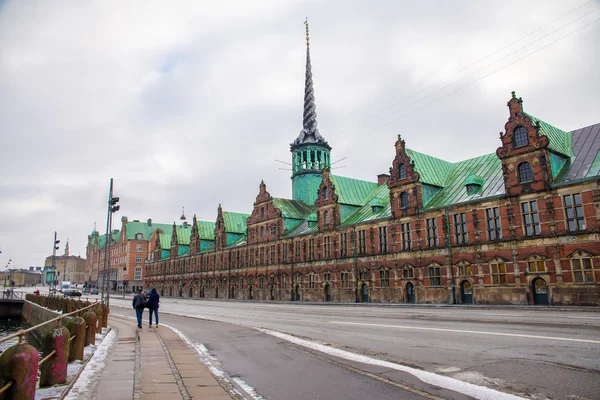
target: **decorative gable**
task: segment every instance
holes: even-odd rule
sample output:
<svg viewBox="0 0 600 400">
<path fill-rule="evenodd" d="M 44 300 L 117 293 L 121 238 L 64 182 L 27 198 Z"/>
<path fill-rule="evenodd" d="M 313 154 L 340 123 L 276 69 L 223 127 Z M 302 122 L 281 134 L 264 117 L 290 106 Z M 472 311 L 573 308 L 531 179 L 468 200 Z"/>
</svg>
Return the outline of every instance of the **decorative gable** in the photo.
<svg viewBox="0 0 600 400">
<path fill-rule="evenodd" d="M 171 254 L 170 252 L 171 258 L 173 258 L 177 257 L 178 253 L 178 246 L 177 231 L 177 227 L 175 221 L 173 224 L 173 229 L 171 239 Z"/>
<path fill-rule="evenodd" d="M 251 215 L 247 218 L 246 222 L 248 234 L 248 243 L 251 244 L 268 241 L 277 240 L 279 236 L 284 230 L 283 225 L 282 211 L 273 205 L 273 199 L 270 194 L 266 189 L 266 184 L 262 180 L 259 188 L 259 192 L 254 203 L 254 207 Z"/>
<path fill-rule="evenodd" d="M 502 145 L 496 152 L 497 156 L 501 159 L 506 190 L 508 195 L 516 195 L 549 189 L 552 182 L 552 173 L 548 148 L 550 142 L 548 137 L 540 134 L 540 121 L 534 123 L 533 119 L 523 111 L 522 98 L 517 98 L 513 90 L 512 97 L 507 104 L 509 109 L 510 115 L 505 127 L 505 131 L 500 133 Z"/>
<path fill-rule="evenodd" d="M 225 228 L 224 220 L 223 216 L 222 207 L 219 203 L 218 209 L 218 213 L 216 221 L 215 230 L 215 251 L 221 251 L 227 242 L 227 234 Z"/>
<path fill-rule="evenodd" d="M 320 232 L 332 230 L 341 223 L 340 211 L 340 207 L 338 203 L 338 196 L 336 193 L 335 185 L 331 179 L 330 173 L 328 168 L 323 168 L 321 183 L 319 187 L 315 204 L 317 208 L 317 219 Z"/>
<path fill-rule="evenodd" d="M 196 213 L 195 215 L 194 213 L 193 219 L 190 240 L 190 254 L 195 254 L 199 252 L 200 250 L 200 238 L 198 230 Z"/>
<path fill-rule="evenodd" d="M 399 218 L 416 214 L 422 206 L 422 189 L 420 181 L 420 175 L 415 169 L 415 165 L 406 152 L 405 142 L 398 134 L 398 139 L 395 144 L 396 154 L 390 169 L 390 177 L 387 183 L 390 193 L 390 205 L 393 218 Z"/>
</svg>

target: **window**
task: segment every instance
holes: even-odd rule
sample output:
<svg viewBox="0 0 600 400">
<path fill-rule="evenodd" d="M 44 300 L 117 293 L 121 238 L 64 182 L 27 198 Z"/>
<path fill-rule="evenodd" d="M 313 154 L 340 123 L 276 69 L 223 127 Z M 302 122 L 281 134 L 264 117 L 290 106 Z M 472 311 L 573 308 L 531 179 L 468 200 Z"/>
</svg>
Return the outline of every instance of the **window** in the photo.
<svg viewBox="0 0 600 400">
<path fill-rule="evenodd" d="M 531 261 L 528 261 L 528 266 L 529 272 L 546 272 L 546 268 L 545 261 L 541 260 L 535 260 Z"/>
<path fill-rule="evenodd" d="M 276 227 L 277 226 L 273 225 L 271 227 L 271 236 L 275 237 L 276 235 Z"/>
<path fill-rule="evenodd" d="M 309 275 L 309 288 L 315 288 L 316 286 L 317 276 L 316 274 L 311 272 Z"/>
<path fill-rule="evenodd" d="M 501 227 L 500 222 L 499 209 L 498 207 L 494 207 L 486 209 L 486 214 L 487 228 L 488 236 L 489 240 L 498 240 L 502 238 Z"/>
<path fill-rule="evenodd" d="M 523 222 L 526 236 L 533 236 L 541 234 L 540 228 L 539 219 L 536 201 L 527 202 L 521 203 L 521 207 L 523 218 Z"/>
<path fill-rule="evenodd" d="M 518 177 L 519 183 L 533 182 L 533 173 L 531 165 L 527 162 L 522 162 L 518 167 Z"/>
<path fill-rule="evenodd" d="M 403 278 L 406 279 L 410 279 L 414 278 L 414 270 L 412 267 L 408 266 L 403 268 Z"/>
<path fill-rule="evenodd" d="M 406 167 L 403 163 L 398 166 L 398 180 L 401 180 L 406 178 L 407 176 Z"/>
<path fill-rule="evenodd" d="M 387 253 L 388 249 L 387 234 L 387 226 L 382 226 L 384 227 L 379 227 L 379 249 L 380 253 Z"/>
<path fill-rule="evenodd" d="M 301 274 L 296 274 L 294 277 L 294 283 L 299 284 L 301 284 L 302 279 L 301 278 Z"/>
<path fill-rule="evenodd" d="M 325 271 L 327 272 L 324 272 L 323 277 L 324 282 L 328 282 L 331 281 L 331 273 L 329 271 Z"/>
<path fill-rule="evenodd" d="M 142 278 L 142 268 L 140 266 L 136 266 L 134 272 L 134 280 L 141 280 Z"/>
<path fill-rule="evenodd" d="M 263 247 L 260 248 L 260 253 L 259 257 L 260 263 L 259 265 L 264 265 L 265 257 L 265 248 Z"/>
<path fill-rule="evenodd" d="M 328 259 L 331 255 L 330 238 L 329 236 L 323 238 L 323 246 L 324 258 Z"/>
<path fill-rule="evenodd" d="M 259 285 L 258 285 L 260 289 L 263 289 L 264 287 L 265 282 L 265 278 L 262 276 L 260 276 L 259 279 Z"/>
<path fill-rule="evenodd" d="M 314 239 L 309 239 L 309 259 L 314 261 L 315 257 Z"/>
<path fill-rule="evenodd" d="M 327 210 L 325 211 L 324 212 L 324 224 L 329 224 L 330 222 L 329 211 Z"/>
<path fill-rule="evenodd" d="M 300 260 L 301 244 L 300 242 L 296 242 L 295 245 L 295 261 L 299 261 Z"/>
<path fill-rule="evenodd" d="M 575 283 L 585 283 L 594 282 L 594 274 L 592 262 L 592 258 L 572 258 L 571 263 Z"/>
<path fill-rule="evenodd" d="M 467 184 L 466 187 L 467 194 L 470 195 L 477 193 L 480 190 L 481 186 L 482 185 L 476 184 Z"/>
<path fill-rule="evenodd" d="M 287 275 L 283 275 L 280 277 L 281 287 L 284 289 L 288 288 L 287 287 Z"/>
<path fill-rule="evenodd" d="M 402 192 L 400 195 L 400 209 L 406 209 L 409 207 L 408 194 L 407 192 Z"/>
<path fill-rule="evenodd" d="M 360 271 L 359 272 L 359 280 L 364 281 L 362 282 L 367 282 L 368 280 L 368 271 L 366 270 L 362 270 Z"/>
<path fill-rule="evenodd" d="M 502 262 L 497 262 L 499 263 L 492 263 L 491 262 L 490 267 L 492 278 L 492 283 L 495 284 L 506 284 L 506 264 Z"/>
<path fill-rule="evenodd" d="M 143 245 L 141 244 L 137 244 L 136 247 L 136 251 L 139 252 L 143 251 Z"/>
<path fill-rule="evenodd" d="M 386 269 L 387 270 L 380 270 L 380 275 L 381 287 L 385 287 L 386 288 L 390 287 L 390 271 Z"/>
<path fill-rule="evenodd" d="M 329 191 L 328 187 L 324 187 L 323 194 L 324 201 L 325 200 L 329 200 Z"/>
<path fill-rule="evenodd" d="M 429 285 L 432 286 L 441 286 L 441 268 L 439 267 L 430 267 L 428 268 L 429 272 Z"/>
<path fill-rule="evenodd" d="M 366 252 L 366 230 L 362 230 L 358 231 L 358 254 L 365 254 Z"/>
<path fill-rule="evenodd" d="M 426 220 L 428 247 L 435 247 L 439 245 L 438 235 L 437 230 L 437 218 L 430 218 Z"/>
<path fill-rule="evenodd" d="M 275 245 L 271 245 L 270 252 L 270 263 L 272 264 L 276 262 L 275 251 Z"/>
<path fill-rule="evenodd" d="M 263 219 L 265 215 L 265 212 L 264 207 L 261 207 L 261 219 Z"/>
<path fill-rule="evenodd" d="M 468 238 L 466 218 L 466 213 L 458 213 L 453 216 L 454 220 L 454 224 L 455 240 L 457 244 L 468 243 Z"/>
<path fill-rule="evenodd" d="M 284 263 L 288 261 L 288 244 L 286 243 L 285 242 L 282 246 L 282 260 Z"/>
<path fill-rule="evenodd" d="M 458 275 L 461 276 L 465 276 L 472 275 L 472 271 L 470 263 L 469 265 L 458 265 Z"/>
<path fill-rule="evenodd" d="M 348 288 L 349 286 L 349 272 L 344 271 L 342 272 L 341 273 L 341 286 L 344 288 Z"/>
<path fill-rule="evenodd" d="M 340 236 L 340 256 L 342 257 L 346 257 L 347 255 L 347 233 L 341 233 Z"/>
<path fill-rule="evenodd" d="M 142 261 L 142 257 L 141 255 L 137 255 L 135 259 L 136 264 L 137 263 L 141 263 Z"/>
<path fill-rule="evenodd" d="M 402 241 L 402 250 L 406 251 L 407 250 L 411 250 L 412 248 L 411 232 L 410 223 L 402 223 L 401 225 Z"/>
<path fill-rule="evenodd" d="M 563 196 L 563 201 L 568 231 L 574 231 L 585 230 L 585 224 L 581 193 L 580 194 L 567 195 Z"/>
<path fill-rule="evenodd" d="M 265 230 L 264 226 L 261 226 L 260 229 L 260 237 L 263 238 L 264 238 L 265 234 Z"/>
<path fill-rule="evenodd" d="M 526 128 L 522 126 L 519 126 L 514 130 L 513 135 L 513 147 L 517 148 L 522 147 L 528 145 L 528 139 L 527 135 Z"/>
</svg>

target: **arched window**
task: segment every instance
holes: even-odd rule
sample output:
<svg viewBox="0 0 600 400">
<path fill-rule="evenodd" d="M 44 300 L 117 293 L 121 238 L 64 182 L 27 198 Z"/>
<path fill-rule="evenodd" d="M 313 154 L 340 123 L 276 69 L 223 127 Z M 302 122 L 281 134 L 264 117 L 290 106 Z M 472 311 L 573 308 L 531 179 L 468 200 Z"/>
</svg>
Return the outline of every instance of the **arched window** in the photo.
<svg viewBox="0 0 600 400">
<path fill-rule="evenodd" d="M 329 200 L 329 191 L 328 187 L 325 187 L 323 193 L 324 200 Z"/>
<path fill-rule="evenodd" d="M 330 222 L 330 218 L 329 211 L 327 210 L 325 211 L 324 212 L 324 222 L 325 224 L 329 224 Z"/>
<path fill-rule="evenodd" d="M 264 218 L 265 212 L 264 207 L 261 207 L 261 218 Z"/>
<path fill-rule="evenodd" d="M 261 226 L 260 231 L 260 237 L 263 238 L 264 236 L 265 231 L 264 226 Z"/>
<path fill-rule="evenodd" d="M 526 130 L 526 128 L 522 126 L 519 126 L 514 130 L 513 135 L 513 147 L 517 148 L 522 147 L 528 145 L 528 138 Z"/>
<path fill-rule="evenodd" d="M 401 180 L 406 178 L 406 168 L 405 164 L 400 164 L 398 168 L 398 179 Z"/>
<path fill-rule="evenodd" d="M 136 240 L 143 240 L 143 235 L 141 233 L 137 233 L 136 236 Z"/>
<path fill-rule="evenodd" d="M 408 193 L 406 192 L 402 192 L 400 195 L 400 208 L 403 209 L 407 209 L 409 206 Z"/>
<path fill-rule="evenodd" d="M 533 173 L 531 165 L 527 162 L 522 162 L 518 167 L 518 175 L 519 183 L 522 183 L 529 182 L 533 181 Z"/>
</svg>

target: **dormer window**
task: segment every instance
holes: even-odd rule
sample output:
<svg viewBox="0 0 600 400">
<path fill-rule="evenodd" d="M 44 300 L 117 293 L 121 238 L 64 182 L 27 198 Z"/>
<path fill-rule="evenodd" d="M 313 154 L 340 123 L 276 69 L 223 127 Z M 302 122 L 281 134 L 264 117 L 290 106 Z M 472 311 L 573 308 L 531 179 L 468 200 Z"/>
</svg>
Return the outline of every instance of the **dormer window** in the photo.
<svg viewBox="0 0 600 400">
<path fill-rule="evenodd" d="M 400 209 L 407 209 L 409 206 L 408 192 L 402 192 L 400 195 Z"/>
<path fill-rule="evenodd" d="M 533 182 L 533 173 L 531 165 L 527 162 L 522 162 L 518 167 L 518 177 L 519 183 Z"/>
<path fill-rule="evenodd" d="M 526 128 L 523 126 L 519 126 L 514 130 L 513 135 L 513 146 L 514 148 L 518 148 L 523 147 L 528 145 L 528 138 Z"/>
<path fill-rule="evenodd" d="M 470 173 L 466 180 L 465 179 L 465 184 L 466 190 L 468 195 L 472 195 L 478 193 L 481 189 L 483 185 L 484 181 L 484 179 L 478 176 L 474 175 Z"/>
<path fill-rule="evenodd" d="M 143 235 L 141 233 L 137 233 L 136 236 L 136 240 L 143 240 Z"/>
<path fill-rule="evenodd" d="M 407 175 L 406 168 L 405 164 L 400 164 L 398 167 L 398 180 L 406 179 Z"/>
<path fill-rule="evenodd" d="M 330 215 L 328 210 L 325 210 L 324 213 L 324 224 L 329 224 L 330 222 Z"/>
<path fill-rule="evenodd" d="M 329 191 L 328 187 L 325 187 L 323 192 L 323 196 L 324 200 L 329 200 Z"/>
</svg>

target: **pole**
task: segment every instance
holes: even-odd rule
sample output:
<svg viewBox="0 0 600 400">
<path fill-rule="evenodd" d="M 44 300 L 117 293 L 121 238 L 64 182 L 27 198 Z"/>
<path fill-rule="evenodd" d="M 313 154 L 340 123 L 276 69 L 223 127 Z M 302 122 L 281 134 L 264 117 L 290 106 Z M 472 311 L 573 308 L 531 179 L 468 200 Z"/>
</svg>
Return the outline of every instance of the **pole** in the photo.
<svg viewBox="0 0 600 400">
<path fill-rule="evenodd" d="M 106 236 L 104 256 L 103 274 L 102 295 L 101 297 L 107 306 L 109 305 L 109 288 L 110 278 L 109 273 L 110 267 L 109 263 L 110 257 L 110 253 L 109 249 L 112 235 L 112 217 L 111 200 L 113 196 L 113 177 L 110 181 L 110 186 L 108 200 L 108 210 L 107 221 Z"/>
<path fill-rule="evenodd" d="M 56 253 L 56 248 L 57 234 L 55 230 L 54 235 L 53 247 L 52 268 L 52 272 L 53 270 L 52 277 L 52 281 L 51 288 L 55 288 L 53 289 L 56 290 L 56 281 L 57 283 L 56 276 L 56 259 L 55 261 Z"/>
</svg>

